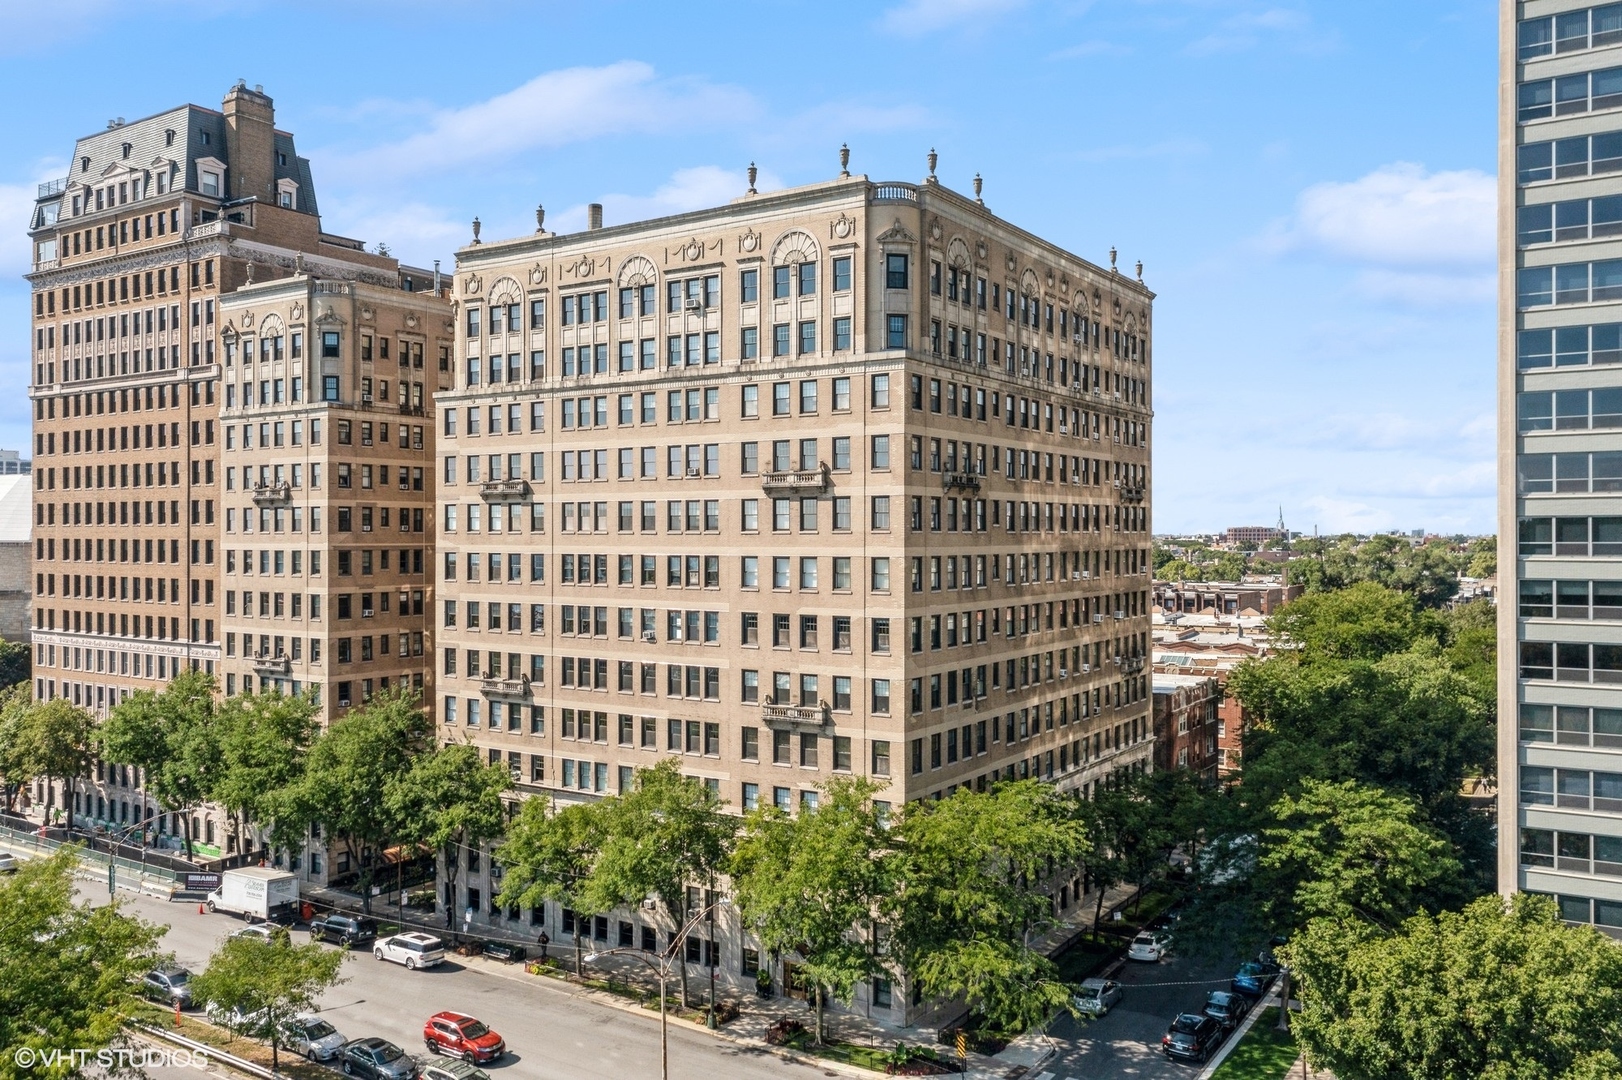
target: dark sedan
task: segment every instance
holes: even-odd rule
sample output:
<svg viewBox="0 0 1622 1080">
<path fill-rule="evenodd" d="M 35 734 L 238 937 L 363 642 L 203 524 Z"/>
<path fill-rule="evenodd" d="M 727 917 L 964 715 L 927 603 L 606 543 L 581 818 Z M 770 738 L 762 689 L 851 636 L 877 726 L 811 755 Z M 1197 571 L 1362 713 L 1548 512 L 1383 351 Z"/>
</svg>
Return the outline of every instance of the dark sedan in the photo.
<svg viewBox="0 0 1622 1080">
<path fill-rule="evenodd" d="M 1280 970 L 1277 964 L 1260 960 L 1243 963 L 1231 980 L 1231 990 L 1254 999 L 1263 996 Z"/>
<path fill-rule="evenodd" d="M 1220 1045 L 1224 1032 L 1222 1025 L 1208 1016 L 1197 1014 L 1181 1014 L 1173 1022 L 1161 1041 L 1162 1051 L 1169 1059 L 1205 1063 Z"/>
<path fill-rule="evenodd" d="M 340 1068 L 346 1076 L 359 1077 L 369 1080 L 416 1080 L 418 1073 L 417 1063 L 396 1045 L 377 1037 L 370 1037 L 349 1042 L 340 1049 L 337 1056 Z"/>
<path fill-rule="evenodd" d="M 1250 1007 L 1250 1000 L 1244 995 L 1227 991 L 1214 991 L 1209 993 L 1203 1011 L 1205 1015 L 1217 1021 L 1227 1030 L 1231 1030 L 1242 1022 Z"/>
</svg>

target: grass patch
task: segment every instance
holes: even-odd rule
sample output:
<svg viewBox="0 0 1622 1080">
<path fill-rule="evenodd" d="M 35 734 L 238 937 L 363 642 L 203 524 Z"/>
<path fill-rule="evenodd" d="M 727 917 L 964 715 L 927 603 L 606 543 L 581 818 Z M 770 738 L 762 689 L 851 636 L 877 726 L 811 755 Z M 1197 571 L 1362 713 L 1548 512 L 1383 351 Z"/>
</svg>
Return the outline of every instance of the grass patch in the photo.
<svg viewBox="0 0 1622 1080">
<path fill-rule="evenodd" d="M 893 1048 L 884 1048 L 831 1040 L 819 1046 L 815 1043 L 813 1033 L 808 1030 L 796 1034 L 785 1043 L 787 1047 L 812 1056 L 864 1068 L 881 1073 L 894 1061 Z M 936 1058 L 944 1063 L 956 1059 L 943 1056 L 936 1052 Z M 934 1053 L 936 1048 L 923 1048 Z"/>
<path fill-rule="evenodd" d="M 1120 947 L 1119 941 L 1109 937 L 1096 941 L 1089 935 L 1084 935 L 1054 958 L 1062 979 L 1074 985 L 1093 975 Z"/>
<path fill-rule="evenodd" d="M 1245 1037 L 1223 1062 L 1213 1075 L 1212 1080 L 1282 1080 L 1300 1055 L 1292 1032 L 1279 1032 L 1276 1028 L 1279 1011 L 1277 1007 L 1268 1007 L 1258 1018 Z"/>
</svg>

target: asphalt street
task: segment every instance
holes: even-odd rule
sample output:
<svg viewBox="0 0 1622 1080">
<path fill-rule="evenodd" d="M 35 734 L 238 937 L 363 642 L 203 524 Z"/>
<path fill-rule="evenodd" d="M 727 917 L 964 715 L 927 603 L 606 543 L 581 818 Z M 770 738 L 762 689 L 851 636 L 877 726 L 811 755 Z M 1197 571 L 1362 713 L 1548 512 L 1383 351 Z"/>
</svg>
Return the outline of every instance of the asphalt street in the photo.
<svg viewBox="0 0 1622 1080">
<path fill-rule="evenodd" d="M 321 1014 L 348 1038 L 382 1036 L 414 1055 L 425 1054 L 421 1034 L 424 1021 L 435 1012 L 450 1009 L 474 1015 L 504 1036 L 511 1050 L 501 1061 L 486 1067 L 494 1080 L 621 1080 L 659 1075 L 659 1026 L 656 1013 L 642 1016 L 607 1007 L 514 967 L 463 966 L 453 958 L 437 968 L 411 971 L 355 950 L 343 973 L 348 979 L 323 998 Z M 819 1075 L 823 1072 L 673 1024 L 669 1030 L 669 1075 L 676 1080 L 746 1080 Z M 242 921 L 223 914 L 199 914 L 196 904 L 172 903 L 120 893 L 127 910 L 169 929 L 161 944 L 185 967 L 201 972 L 211 953 Z M 106 901 L 106 890 L 82 882 L 81 894 L 99 903 Z M 189 1074 L 192 1080 L 201 1075 L 188 1069 L 164 1070 L 164 1080 Z M 304 931 L 296 931 L 295 942 L 308 940 Z"/>
<path fill-rule="evenodd" d="M 1105 1016 L 1097 1020 L 1074 1020 L 1062 1014 L 1048 1032 L 1060 1048 L 1056 1057 L 1042 1064 L 1041 1071 L 1053 1073 L 1057 1080 L 1094 1080 L 1098 1078 L 1130 1078 L 1134 1080 L 1192 1080 L 1201 1067 L 1172 1061 L 1160 1054 L 1159 1041 L 1178 1012 L 1200 1012 L 1209 990 L 1225 990 L 1238 962 L 1224 963 L 1173 956 L 1155 964 L 1128 961 L 1116 977 L 1125 990 L 1121 1001 Z"/>
</svg>

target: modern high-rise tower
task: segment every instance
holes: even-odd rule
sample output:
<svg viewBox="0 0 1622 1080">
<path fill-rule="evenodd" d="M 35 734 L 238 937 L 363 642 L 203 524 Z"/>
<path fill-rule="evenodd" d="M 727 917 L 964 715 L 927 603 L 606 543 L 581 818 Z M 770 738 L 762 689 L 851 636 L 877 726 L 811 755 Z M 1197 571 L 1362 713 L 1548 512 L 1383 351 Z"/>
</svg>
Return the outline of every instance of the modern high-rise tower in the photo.
<svg viewBox="0 0 1622 1080">
<path fill-rule="evenodd" d="M 1503 587 L 1499 615 L 1499 889 L 1555 896 L 1565 919 L 1622 937 L 1622 4 L 1591 5 L 1570 0 L 1506 0 L 1501 9 L 1500 177 L 1500 527 Z"/>
</svg>

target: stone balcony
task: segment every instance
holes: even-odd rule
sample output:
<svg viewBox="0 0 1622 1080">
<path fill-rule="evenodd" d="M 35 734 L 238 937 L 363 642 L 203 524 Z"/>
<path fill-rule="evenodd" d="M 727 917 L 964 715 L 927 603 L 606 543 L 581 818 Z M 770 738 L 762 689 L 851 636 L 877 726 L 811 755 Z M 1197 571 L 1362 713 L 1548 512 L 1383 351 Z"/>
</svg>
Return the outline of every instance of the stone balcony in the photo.
<svg viewBox="0 0 1622 1080">
<path fill-rule="evenodd" d="M 1132 503 L 1142 503 L 1144 496 L 1144 489 L 1142 485 L 1127 485 L 1123 484 L 1120 489 L 1120 494 L 1122 501 Z"/>
<path fill-rule="evenodd" d="M 286 676 L 290 674 L 291 664 L 289 657 L 279 654 L 274 656 L 264 655 L 257 656 L 252 659 L 252 665 L 256 674 L 262 677 Z"/>
<path fill-rule="evenodd" d="M 531 491 L 528 481 L 521 479 L 509 479 L 505 480 L 487 480 L 480 484 L 480 495 L 486 502 L 523 502 L 529 498 Z"/>
<path fill-rule="evenodd" d="M 769 727 L 801 732 L 822 733 L 831 722 L 829 706 L 825 702 L 812 706 L 780 705 L 768 703 L 762 706 L 762 720 Z"/>
<path fill-rule="evenodd" d="M 826 492 L 831 484 L 827 464 L 821 464 L 817 469 L 765 473 L 762 478 L 762 489 L 767 494 L 790 495 L 822 494 Z"/>
<path fill-rule="evenodd" d="M 943 476 L 943 486 L 945 490 L 955 490 L 976 491 L 980 490 L 981 484 L 979 476 L 971 472 L 960 472 L 958 473 L 948 473 Z"/>
<path fill-rule="evenodd" d="M 485 697 L 527 697 L 530 692 L 530 682 L 527 676 L 515 678 L 503 678 L 499 676 L 485 676 L 480 679 L 480 689 Z"/>
<path fill-rule="evenodd" d="M 251 493 L 254 504 L 262 507 L 283 506 L 291 503 L 291 488 L 286 482 L 278 484 L 256 484 L 252 489 Z"/>
</svg>

